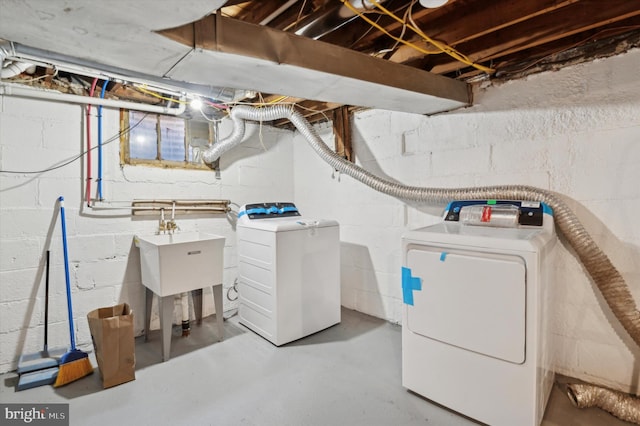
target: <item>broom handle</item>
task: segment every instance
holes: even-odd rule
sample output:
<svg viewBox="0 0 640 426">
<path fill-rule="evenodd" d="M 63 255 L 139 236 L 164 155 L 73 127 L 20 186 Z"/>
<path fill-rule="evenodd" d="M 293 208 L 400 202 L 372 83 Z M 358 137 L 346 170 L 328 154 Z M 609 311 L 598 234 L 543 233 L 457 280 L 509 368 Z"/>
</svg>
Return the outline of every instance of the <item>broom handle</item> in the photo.
<svg viewBox="0 0 640 426">
<path fill-rule="evenodd" d="M 48 316 L 49 294 L 49 270 L 50 254 L 50 250 L 46 250 L 46 268 L 45 291 L 45 305 L 44 320 L 45 324 L 44 337 L 44 351 L 46 352 L 48 349 Z"/>
<path fill-rule="evenodd" d="M 70 279 L 69 268 L 67 244 L 66 233 L 66 225 L 64 203 L 64 197 L 60 195 L 59 200 L 62 230 L 63 248 L 65 272 L 66 289 L 67 297 L 67 304 L 69 320 L 70 338 L 72 351 L 76 349 L 75 342 L 73 316 L 72 311 L 71 294 Z"/>
</svg>

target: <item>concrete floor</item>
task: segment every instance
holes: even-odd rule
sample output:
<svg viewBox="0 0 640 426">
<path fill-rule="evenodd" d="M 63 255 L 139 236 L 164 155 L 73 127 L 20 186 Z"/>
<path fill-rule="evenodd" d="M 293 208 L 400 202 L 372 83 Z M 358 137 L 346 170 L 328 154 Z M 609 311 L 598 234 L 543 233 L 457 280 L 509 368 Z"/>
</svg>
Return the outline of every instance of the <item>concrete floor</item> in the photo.
<svg viewBox="0 0 640 426">
<path fill-rule="evenodd" d="M 401 327 L 354 311 L 342 309 L 342 324 L 279 348 L 240 325 L 236 315 L 225 321 L 225 341 L 216 343 L 214 317 L 206 318 L 201 326 L 194 326 L 189 338 L 181 338 L 179 326 L 174 329 L 170 361 L 162 363 L 159 331 L 152 332 L 148 343 L 139 337 L 136 342 L 136 380 L 108 389 L 102 389 L 96 362 L 91 357 L 96 373 L 57 389 L 47 385 L 15 393 L 16 375 L 11 373 L 0 376 L 0 403 L 70 403 L 70 425 L 190 425 L 257 425 L 301 425 L 438 425 L 453 426 L 478 424 L 404 389 L 401 384 Z M 575 409 L 557 384 L 552 393 L 543 424 L 547 426 L 614 426 L 627 424 L 598 409 Z"/>
</svg>

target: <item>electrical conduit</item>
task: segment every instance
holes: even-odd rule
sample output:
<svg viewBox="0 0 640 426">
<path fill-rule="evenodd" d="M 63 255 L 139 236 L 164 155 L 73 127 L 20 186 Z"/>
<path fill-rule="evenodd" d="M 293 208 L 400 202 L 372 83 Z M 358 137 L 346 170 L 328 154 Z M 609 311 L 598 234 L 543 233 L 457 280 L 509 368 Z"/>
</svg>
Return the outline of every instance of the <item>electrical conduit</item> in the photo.
<svg viewBox="0 0 640 426">
<path fill-rule="evenodd" d="M 98 124 L 98 166 L 97 189 L 97 197 L 99 201 L 103 201 L 102 190 L 102 135 L 102 113 L 103 105 L 99 105 L 97 110 Z M 106 89 L 108 81 L 109 80 L 105 80 L 101 90 L 100 99 L 104 99 Z"/>
<path fill-rule="evenodd" d="M 211 163 L 217 159 L 225 152 L 242 142 L 245 131 L 245 120 L 261 122 L 287 118 L 291 122 L 307 141 L 315 152 L 336 171 L 348 175 L 375 190 L 400 199 L 432 203 L 443 203 L 452 200 L 479 199 L 502 199 L 540 201 L 545 203 L 553 209 L 557 227 L 574 249 L 580 260 L 595 283 L 615 316 L 637 345 L 640 346 L 640 313 L 625 280 L 604 252 L 599 247 L 567 204 L 551 191 L 524 185 L 512 185 L 459 188 L 436 188 L 409 186 L 386 180 L 344 159 L 332 151 L 321 139 L 315 130 L 302 115 L 293 110 L 290 106 L 280 105 L 258 108 L 240 105 L 233 108 L 230 113 L 234 128 L 231 134 L 203 153 L 204 162 Z"/>
<path fill-rule="evenodd" d="M 177 107 L 153 105 L 112 99 L 102 99 L 57 92 L 58 91 L 46 90 L 15 84 L 2 82 L 0 85 L 0 95 L 12 96 L 36 99 L 41 99 L 56 102 L 63 102 L 72 104 L 87 105 L 87 104 L 100 105 L 110 108 L 119 108 L 123 109 L 176 116 L 182 114 L 186 109 L 186 103 L 184 98 L 179 101 Z"/>
<path fill-rule="evenodd" d="M 92 104 L 88 103 L 86 110 L 86 132 L 87 138 L 86 142 L 87 148 L 87 164 L 86 191 L 85 195 L 86 199 L 87 206 L 91 208 L 91 186 L 92 172 L 91 167 L 92 163 L 91 146 L 91 110 Z M 89 93 L 89 98 L 93 97 L 98 79 L 94 77 Z"/>
</svg>

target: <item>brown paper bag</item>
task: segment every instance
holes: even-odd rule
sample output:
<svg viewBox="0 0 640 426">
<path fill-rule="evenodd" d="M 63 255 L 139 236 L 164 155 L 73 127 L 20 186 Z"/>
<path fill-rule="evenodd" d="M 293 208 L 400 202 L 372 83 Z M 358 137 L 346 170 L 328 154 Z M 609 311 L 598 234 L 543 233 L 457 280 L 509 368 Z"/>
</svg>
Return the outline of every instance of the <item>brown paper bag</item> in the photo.
<svg viewBox="0 0 640 426">
<path fill-rule="evenodd" d="M 125 303 L 110 307 L 100 308 L 89 312 L 87 316 L 97 361 L 104 388 L 108 388 L 128 381 L 135 380 L 135 351 L 133 314 L 129 305 Z"/>
</svg>

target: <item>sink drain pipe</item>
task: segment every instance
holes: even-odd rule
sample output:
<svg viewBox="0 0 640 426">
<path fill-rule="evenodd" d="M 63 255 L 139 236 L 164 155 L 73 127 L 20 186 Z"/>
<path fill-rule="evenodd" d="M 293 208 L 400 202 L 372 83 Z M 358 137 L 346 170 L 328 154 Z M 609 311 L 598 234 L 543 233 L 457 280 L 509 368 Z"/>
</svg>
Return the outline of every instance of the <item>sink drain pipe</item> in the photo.
<svg viewBox="0 0 640 426">
<path fill-rule="evenodd" d="M 640 347 L 640 313 L 624 278 L 586 230 L 575 214 L 561 198 L 553 192 L 531 186 L 515 185 L 457 188 L 436 188 L 409 186 L 384 179 L 344 159 L 332 151 L 321 139 L 315 130 L 303 116 L 295 111 L 292 106 L 286 105 L 258 108 L 242 105 L 238 105 L 231 110 L 230 117 L 234 125 L 231 135 L 217 143 L 211 148 L 203 153 L 204 162 L 211 163 L 228 150 L 241 143 L 245 133 L 245 120 L 264 122 L 282 119 L 289 119 L 318 155 L 334 169 L 355 179 L 377 191 L 401 199 L 419 202 L 434 203 L 443 203 L 453 200 L 480 199 L 502 199 L 544 202 L 553 209 L 556 226 L 565 237 L 593 280 L 615 316 L 636 344 Z"/>
</svg>

